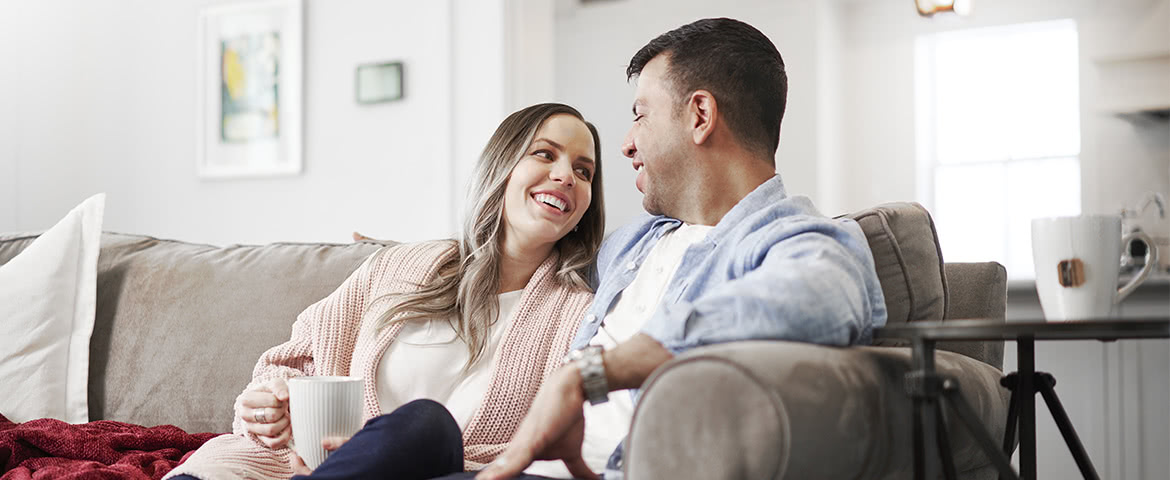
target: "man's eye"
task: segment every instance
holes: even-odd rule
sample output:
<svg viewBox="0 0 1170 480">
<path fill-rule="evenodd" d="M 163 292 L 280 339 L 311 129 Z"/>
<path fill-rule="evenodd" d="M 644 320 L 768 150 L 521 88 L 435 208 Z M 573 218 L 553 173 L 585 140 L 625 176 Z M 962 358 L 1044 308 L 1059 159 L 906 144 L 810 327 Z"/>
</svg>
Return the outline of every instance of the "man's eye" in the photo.
<svg viewBox="0 0 1170 480">
<path fill-rule="evenodd" d="M 640 114 L 636 114 L 633 121 L 636 122 L 640 120 L 645 115 Z"/>
</svg>

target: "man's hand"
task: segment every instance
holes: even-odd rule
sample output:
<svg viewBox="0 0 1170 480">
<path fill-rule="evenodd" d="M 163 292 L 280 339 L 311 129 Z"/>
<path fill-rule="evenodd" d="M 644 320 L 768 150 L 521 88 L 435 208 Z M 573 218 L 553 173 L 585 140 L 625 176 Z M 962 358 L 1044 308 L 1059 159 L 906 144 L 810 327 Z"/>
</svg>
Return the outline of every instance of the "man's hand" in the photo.
<svg viewBox="0 0 1170 480">
<path fill-rule="evenodd" d="M 542 387 L 536 397 L 530 410 L 514 436 L 510 445 L 497 459 L 477 476 L 475 480 L 492 480 L 507 479 L 519 474 L 535 460 L 562 460 L 574 478 L 595 479 L 600 477 L 588 469 L 581 455 L 584 432 L 584 417 L 583 413 L 584 395 L 581 375 L 575 366 L 561 367 Z M 658 366 L 673 358 L 673 354 L 651 337 L 640 333 L 603 354 L 609 391 L 638 388 Z"/>
<path fill-rule="evenodd" d="M 294 448 L 292 455 L 292 467 L 294 475 L 309 475 L 313 473 L 313 469 L 308 468 L 302 458 L 296 453 Z M 342 446 L 350 438 L 334 437 L 326 437 L 322 439 L 322 446 L 326 451 L 333 452 Z"/>
<path fill-rule="evenodd" d="M 476 476 L 476 480 L 496 480 L 512 478 L 520 473 L 535 460 L 562 460 L 574 478 L 595 479 L 600 478 L 588 468 L 581 455 L 581 449 L 584 435 L 583 394 L 581 376 L 575 367 L 567 366 L 559 369 L 539 391 L 527 415 L 514 436 L 508 448 L 491 464 Z"/>
</svg>

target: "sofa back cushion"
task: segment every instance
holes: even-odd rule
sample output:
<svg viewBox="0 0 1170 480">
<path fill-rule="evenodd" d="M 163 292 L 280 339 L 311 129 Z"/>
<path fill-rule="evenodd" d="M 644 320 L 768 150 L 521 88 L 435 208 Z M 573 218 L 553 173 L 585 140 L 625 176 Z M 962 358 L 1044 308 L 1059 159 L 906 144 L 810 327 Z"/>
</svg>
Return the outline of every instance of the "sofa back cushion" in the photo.
<svg viewBox="0 0 1170 480">
<path fill-rule="evenodd" d="M 887 306 L 888 324 L 918 321 L 978 318 L 1004 319 L 1006 303 L 1006 274 L 1002 266 L 994 262 L 963 264 L 944 264 L 933 221 L 925 208 L 916 203 L 889 203 L 849 215 L 860 224 L 869 242 Z M 997 368 L 1002 366 L 1003 341 L 983 342 L 939 342 L 936 348 L 952 351 L 980 360 Z M 874 341 L 875 345 L 890 346 L 906 346 L 906 340 L 881 339 Z"/>
<path fill-rule="evenodd" d="M 341 245 L 280 243 L 261 246 L 218 247 L 130 235 L 104 233 L 98 261 L 97 309 L 90 353 L 89 411 L 91 420 L 107 419 L 146 425 L 174 424 L 190 432 L 230 432 L 234 399 L 251 378 L 252 368 L 262 352 L 287 340 L 297 313 L 336 289 L 379 245 L 363 243 Z M 18 240 L 0 239 L 0 265 L 16 255 L 33 237 Z"/>
<path fill-rule="evenodd" d="M 926 209 L 917 203 L 889 203 L 849 215 L 859 223 L 866 236 L 873 255 L 877 272 L 886 302 L 889 325 L 922 320 L 940 320 L 945 317 L 948 292 L 942 257 L 932 219 Z M 886 340 L 875 341 L 875 345 L 899 344 Z"/>
</svg>

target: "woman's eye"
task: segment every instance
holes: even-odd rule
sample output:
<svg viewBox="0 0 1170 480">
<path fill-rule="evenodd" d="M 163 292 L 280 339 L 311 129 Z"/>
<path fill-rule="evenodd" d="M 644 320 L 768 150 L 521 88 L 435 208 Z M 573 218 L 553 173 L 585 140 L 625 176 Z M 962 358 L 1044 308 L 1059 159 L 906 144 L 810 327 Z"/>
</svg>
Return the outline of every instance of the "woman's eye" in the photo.
<svg viewBox="0 0 1170 480">
<path fill-rule="evenodd" d="M 588 168 L 584 167 L 580 167 L 576 170 L 580 175 L 580 176 L 586 180 L 592 180 L 592 172 Z"/>
<path fill-rule="evenodd" d="M 541 157 L 545 159 L 551 160 L 553 157 L 552 153 L 546 150 L 540 150 L 535 152 L 534 151 L 533 155 Z"/>
</svg>

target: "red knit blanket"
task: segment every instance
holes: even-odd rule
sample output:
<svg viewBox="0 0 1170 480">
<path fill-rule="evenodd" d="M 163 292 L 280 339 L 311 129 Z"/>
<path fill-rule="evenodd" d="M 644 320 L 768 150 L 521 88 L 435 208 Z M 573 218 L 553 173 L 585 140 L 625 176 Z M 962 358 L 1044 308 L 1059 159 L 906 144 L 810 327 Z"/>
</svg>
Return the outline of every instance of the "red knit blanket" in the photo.
<svg viewBox="0 0 1170 480">
<path fill-rule="evenodd" d="M 75 425 L 52 419 L 40 419 L 17 424 L 0 415 L 0 480 L 52 479 L 159 479 L 182 461 L 186 455 L 219 434 L 209 433 L 189 434 L 171 424 L 149 428 L 115 421 L 99 421 Z"/>
</svg>

